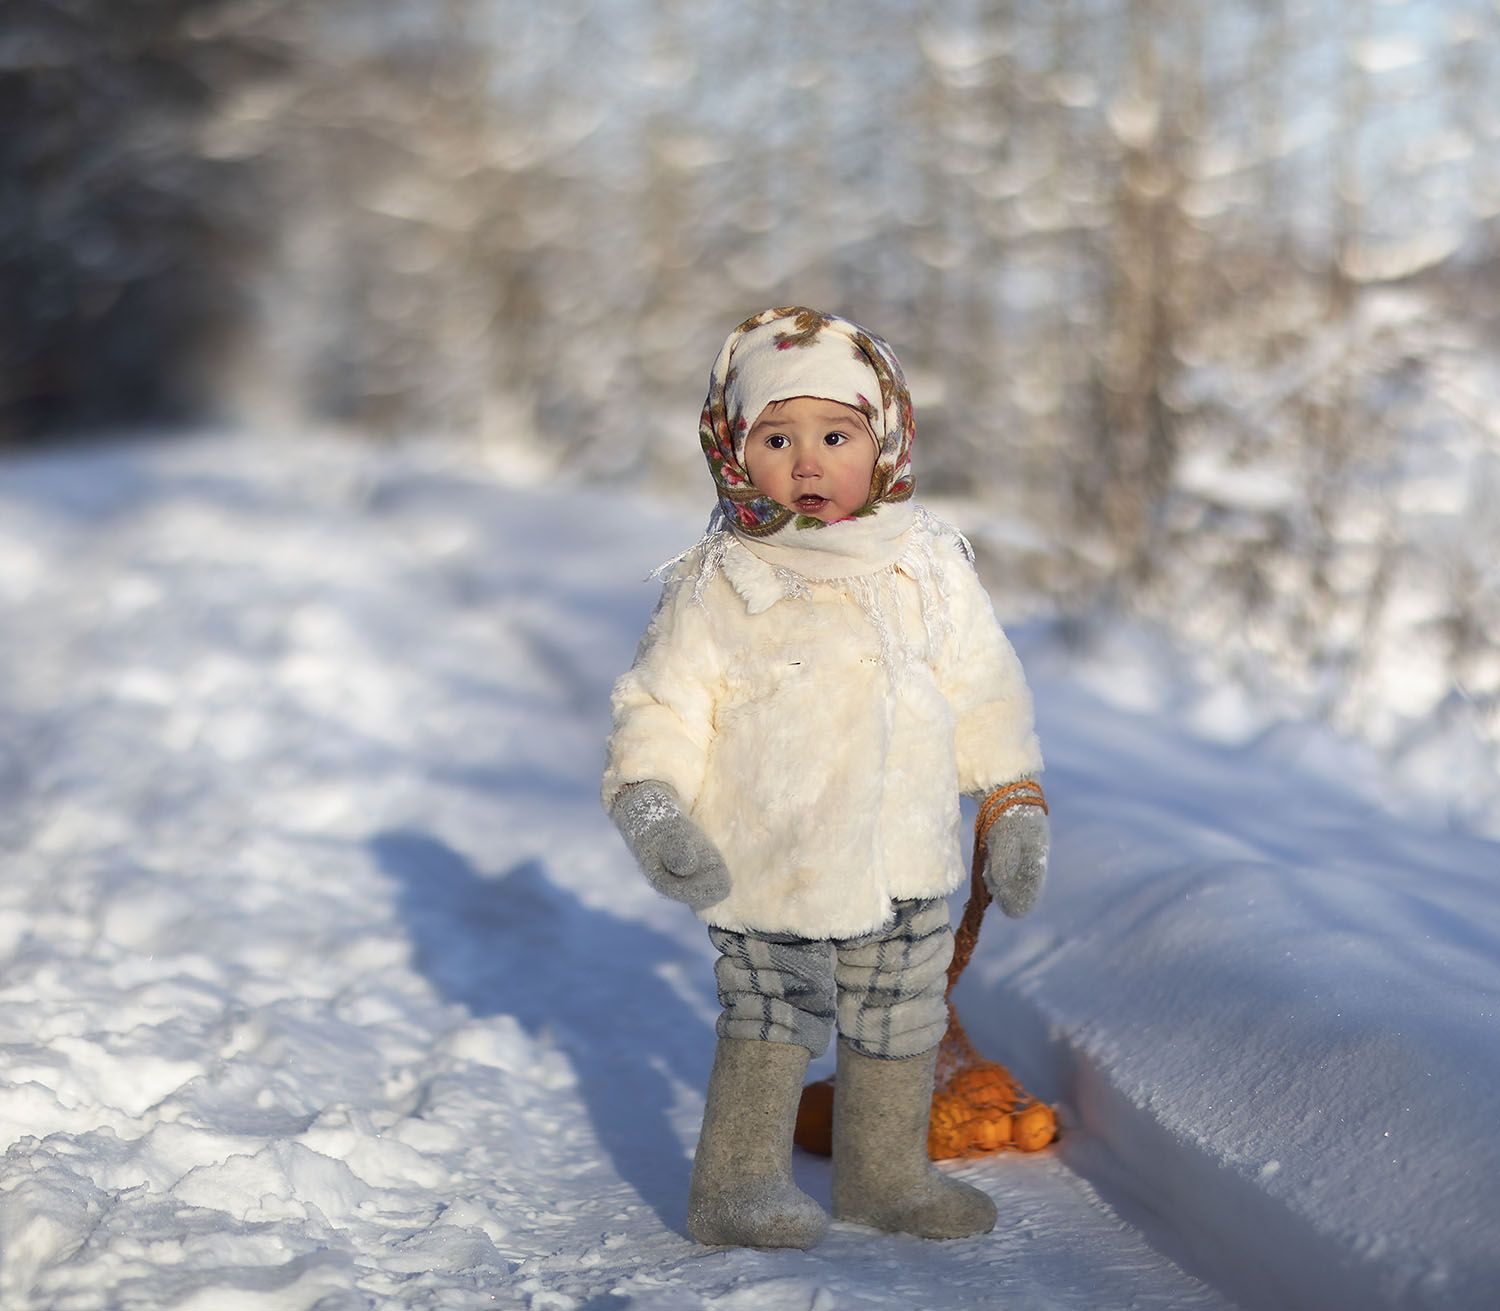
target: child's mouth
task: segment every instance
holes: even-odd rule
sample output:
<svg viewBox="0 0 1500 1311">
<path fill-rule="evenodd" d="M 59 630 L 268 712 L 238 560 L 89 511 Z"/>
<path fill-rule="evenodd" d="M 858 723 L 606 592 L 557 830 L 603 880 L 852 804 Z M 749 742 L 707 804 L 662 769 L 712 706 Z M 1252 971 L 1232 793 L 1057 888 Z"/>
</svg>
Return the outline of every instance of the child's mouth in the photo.
<svg viewBox="0 0 1500 1311">
<path fill-rule="evenodd" d="M 821 509 L 828 504 L 828 499 L 824 497 L 815 495 L 806 495 L 796 499 L 795 505 L 799 509 L 811 513 Z"/>
</svg>

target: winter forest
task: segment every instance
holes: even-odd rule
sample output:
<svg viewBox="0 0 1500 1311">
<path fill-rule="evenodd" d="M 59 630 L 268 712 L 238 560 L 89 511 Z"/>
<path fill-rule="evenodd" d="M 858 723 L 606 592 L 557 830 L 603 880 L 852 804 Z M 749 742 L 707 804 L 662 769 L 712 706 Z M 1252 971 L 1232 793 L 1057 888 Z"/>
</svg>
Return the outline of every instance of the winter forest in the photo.
<svg viewBox="0 0 1500 1311">
<path fill-rule="evenodd" d="M 1500 201 L 1500 9 L 1490 1 L 1268 0 L 1185 10 L 1150 0 L 829 4 L 454 0 L 397 9 L 365 0 L 202 0 L 123 6 L 89 0 L 14 0 L 7 8 L 0 90 L 12 130 L 0 145 L 9 198 L 0 214 L 0 440 L 24 444 L 102 426 L 217 415 L 255 423 L 333 422 L 372 439 L 420 431 L 511 461 L 589 478 L 694 485 L 701 474 L 690 432 L 714 344 L 745 312 L 789 300 L 836 307 L 897 342 L 911 373 L 924 436 L 923 493 L 983 504 L 1004 524 L 1008 605 L 1082 616 L 1102 602 L 1164 620 L 1235 677 L 1407 753 L 1435 732 L 1500 741 L 1500 613 L 1495 351 Z"/>
<path fill-rule="evenodd" d="M 1118 875 L 979 965 L 976 989 L 1027 1018 L 974 1029 L 1061 1111 L 1070 1139 L 1014 1187 L 1016 1206 L 1091 1216 L 1075 1264 L 1020 1264 L 1008 1307 L 1478 1307 L 1491 1266 L 1437 1245 L 1407 1258 L 1402 1196 L 1439 1219 L 1490 1213 L 1455 1131 L 1441 1155 L 1463 1187 L 1323 1172 L 1346 1139 L 1281 1147 L 1193 1100 L 1224 1047 L 1184 1050 L 1160 1087 L 1134 1076 L 1131 1021 L 1112 1029 L 1089 1008 L 1130 970 L 1053 959 L 1055 943 L 1128 920 L 1175 962 L 1171 906 L 1143 910 L 1149 860 L 1203 896 L 1228 863 L 1283 860 L 1328 878 L 1312 913 L 1272 879 L 1249 901 L 1269 938 L 1296 919 L 1328 933 L 1302 995 L 1337 999 L 1358 1030 L 1316 1029 L 1298 1007 L 1277 1041 L 1320 1072 L 1308 1097 L 1340 1098 L 1375 1068 L 1381 1016 L 1425 1035 L 1450 1118 L 1494 1140 L 1471 1090 L 1497 1087 L 1492 934 L 1500 777 L 1500 0 L 826 0 L 7 0 L 0 12 L 0 876 L 1 1303 L 49 1309 L 462 1307 L 795 1309 L 992 1306 L 993 1268 L 923 1254 L 893 1285 L 846 1236 L 835 1267 L 695 1265 L 679 1252 L 678 1190 L 631 1152 L 694 1139 L 713 994 L 706 944 L 635 889 L 593 792 L 610 680 L 628 660 L 651 598 L 619 590 L 689 543 L 712 504 L 695 427 L 713 354 L 731 326 L 771 304 L 824 307 L 880 332 L 905 363 L 918 417 L 918 496 L 963 527 L 1052 724 L 1059 795 L 1090 817 L 1058 826 L 1060 882 L 1088 859 Z M 601 995 L 648 994 L 659 1060 L 621 1085 L 660 1119 L 611 1120 L 616 1068 L 584 1040 Z M 574 988 L 557 960 L 592 971 L 624 927 L 631 946 L 666 963 Z M 1233 1011 L 1237 991 L 1184 954 L 1178 982 Z M 1442 904 L 1409 959 L 1401 926 L 1427 891 Z M 497 1184 L 485 1133 L 534 1142 Z M 1240 806 L 1306 821 L 1263 847 Z M 1098 1301 L 1099 1282 L 1135 1268 L 1138 1300 Z M 522 910 L 495 911 L 482 890 L 502 866 Z M 1455 972 L 1423 1002 L 1421 952 Z M 1373 1099 L 1348 1121 L 1391 1136 Z M 326 876 L 304 910 L 293 867 Z M 1270 1122 L 1295 1140 L 1290 1087 Z M 557 1118 L 575 1099 L 597 1142 Z M 486 844 L 502 814 L 514 855 Z"/>
</svg>

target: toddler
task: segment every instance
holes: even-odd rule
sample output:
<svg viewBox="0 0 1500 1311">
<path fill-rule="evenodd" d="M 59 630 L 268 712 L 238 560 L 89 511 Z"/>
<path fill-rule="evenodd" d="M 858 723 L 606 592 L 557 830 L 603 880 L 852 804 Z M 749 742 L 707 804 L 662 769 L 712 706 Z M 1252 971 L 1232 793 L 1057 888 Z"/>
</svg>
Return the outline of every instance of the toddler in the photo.
<svg viewBox="0 0 1500 1311">
<path fill-rule="evenodd" d="M 675 561 L 631 669 L 617 681 L 601 798 L 651 883 L 697 911 L 718 951 L 719 1036 L 689 1193 L 688 1233 L 703 1244 L 809 1248 L 825 1234 L 828 1217 L 791 1179 L 792 1132 L 806 1066 L 838 1034 L 833 1134 L 833 1212 L 836 1218 L 939 1239 L 990 1231 L 997 1215 L 989 1196 L 932 1168 L 925 1149 L 937 1046 L 946 1028 L 945 981 L 953 946 L 945 898 L 964 880 L 959 837 L 959 795 L 985 796 L 1020 781 L 1034 798 L 1042 765 L 1025 676 L 975 573 L 967 540 L 913 502 L 913 411 L 899 364 L 885 342 L 847 320 L 795 306 L 766 310 L 735 328 L 717 356 L 699 431 L 719 502 L 703 540 Z M 989 832 L 986 884 L 1007 915 L 1025 915 L 1039 896 L 1048 857 L 1047 817 L 1036 804 L 1013 805 Z"/>
</svg>

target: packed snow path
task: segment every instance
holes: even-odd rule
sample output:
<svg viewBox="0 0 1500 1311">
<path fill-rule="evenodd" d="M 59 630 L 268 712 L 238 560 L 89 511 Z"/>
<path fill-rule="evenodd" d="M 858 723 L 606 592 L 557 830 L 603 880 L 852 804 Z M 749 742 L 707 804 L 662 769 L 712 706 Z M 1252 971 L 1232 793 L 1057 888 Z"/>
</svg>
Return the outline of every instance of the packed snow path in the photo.
<svg viewBox="0 0 1500 1311">
<path fill-rule="evenodd" d="M 596 805 L 609 683 L 628 660 L 655 594 L 640 576 L 694 532 L 696 516 L 644 510 L 585 489 L 504 488 L 439 451 L 224 439 L 136 445 L 0 462 L 0 1133 L 0 1305 L 45 1308 L 731 1308 L 1486 1307 L 1499 1278 L 1494 845 L 1390 818 L 1311 729 L 1234 750 L 1189 737 L 1139 690 L 1136 712 L 1101 701 L 1125 666 L 1063 657 L 1041 629 L 1021 644 L 1036 687 L 1057 825 L 1053 881 L 1041 912 L 1019 925 L 992 916 L 960 1000 L 974 1037 L 1062 1107 L 1071 1128 L 1059 1148 L 958 1167 L 1000 1204 L 996 1234 L 942 1245 L 841 1226 L 811 1254 L 702 1250 L 681 1237 L 687 1176 L 713 1040 L 712 951 L 692 915 L 650 893 Z M 804 1187 L 827 1197 L 827 1163 L 799 1158 Z"/>
</svg>

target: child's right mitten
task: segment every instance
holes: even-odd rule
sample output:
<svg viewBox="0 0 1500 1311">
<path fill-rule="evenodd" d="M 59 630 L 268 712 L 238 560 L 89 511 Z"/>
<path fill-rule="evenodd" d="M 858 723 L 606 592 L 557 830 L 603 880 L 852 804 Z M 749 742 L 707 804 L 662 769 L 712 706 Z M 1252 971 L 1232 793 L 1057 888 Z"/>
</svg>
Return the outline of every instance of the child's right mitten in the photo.
<svg viewBox="0 0 1500 1311">
<path fill-rule="evenodd" d="M 609 813 L 651 885 L 668 897 L 698 909 L 715 904 L 729 894 L 730 880 L 726 864 L 712 841 L 683 812 L 678 796 L 670 784 L 648 779 L 620 790 Z"/>
</svg>

